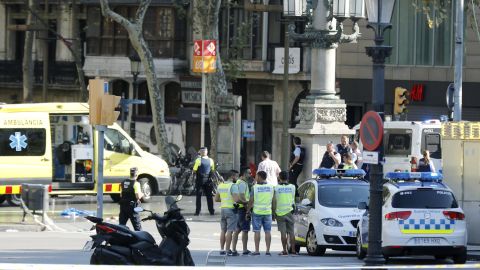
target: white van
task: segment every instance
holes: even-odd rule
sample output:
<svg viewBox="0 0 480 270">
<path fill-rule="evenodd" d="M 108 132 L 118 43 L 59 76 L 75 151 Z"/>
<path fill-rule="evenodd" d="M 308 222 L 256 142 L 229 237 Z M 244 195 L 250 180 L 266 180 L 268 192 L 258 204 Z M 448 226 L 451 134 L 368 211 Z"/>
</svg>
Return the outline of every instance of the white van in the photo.
<svg viewBox="0 0 480 270">
<path fill-rule="evenodd" d="M 415 121 L 384 121 L 384 135 L 383 139 L 384 153 L 384 162 L 383 169 L 384 173 L 389 172 L 393 172 L 397 170 L 404 171 L 411 171 L 412 167 L 412 157 L 415 157 L 418 167 L 418 162 L 423 156 L 422 154 L 423 150 L 429 150 L 431 159 L 432 160 L 437 172 L 442 169 L 441 134 L 441 122 L 438 120 L 428 120 L 423 122 Z M 359 142 L 361 151 L 363 152 L 363 148 L 360 141 L 359 130 L 359 124 L 354 127 L 355 131 L 355 140 Z"/>
</svg>

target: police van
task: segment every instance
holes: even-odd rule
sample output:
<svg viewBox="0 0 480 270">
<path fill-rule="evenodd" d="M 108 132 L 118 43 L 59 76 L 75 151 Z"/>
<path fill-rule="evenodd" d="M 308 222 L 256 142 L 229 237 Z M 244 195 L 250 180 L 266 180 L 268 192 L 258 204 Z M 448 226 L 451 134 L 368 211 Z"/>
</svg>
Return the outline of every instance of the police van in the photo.
<svg viewBox="0 0 480 270">
<path fill-rule="evenodd" d="M 413 173 L 403 172 L 389 172 L 386 176 L 387 181 L 383 187 L 382 226 L 382 251 L 385 258 L 409 255 L 431 255 L 438 259 L 452 258 L 455 263 L 466 263 L 467 236 L 465 214 L 458 204 L 452 191 L 447 185 L 442 182 L 442 175 L 437 173 L 417 172 Z M 369 217 L 367 201 L 358 204 L 360 210 L 367 210 L 358 224 L 356 251 L 358 259 L 363 259 L 366 255 L 368 247 L 368 229 Z"/>
<path fill-rule="evenodd" d="M 36 104 L 0 104 L 0 203 L 6 200 L 12 205 L 18 204 L 22 183 L 44 184 L 50 186 L 50 196 L 65 195 L 96 194 L 98 189 L 93 176 L 94 165 L 93 160 L 94 152 L 99 150 L 97 146 L 98 141 L 92 127 L 89 122 L 89 108 L 87 103 L 40 103 Z M 103 192 L 110 195 L 114 201 L 119 200 L 120 182 L 129 177 L 129 170 L 132 166 L 138 168 L 139 181 L 146 200 L 154 193 L 168 189 L 170 182 L 170 175 L 168 165 L 164 160 L 145 151 L 118 125 L 114 123 L 105 130 L 104 165 L 104 181 Z"/>
<path fill-rule="evenodd" d="M 418 165 L 419 160 L 423 157 L 422 152 L 427 149 L 430 153 L 430 157 L 437 171 L 442 170 L 441 133 L 441 122 L 438 120 L 429 120 L 425 121 L 384 121 L 384 128 L 383 146 L 384 154 L 384 172 L 405 171 L 415 171 Z M 363 151 L 359 134 L 359 124 L 354 127 L 356 133 L 354 139 L 360 143 L 360 150 Z"/>
<path fill-rule="evenodd" d="M 338 250 L 355 250 L 356 236 L 356 227 L 364 211 L 357 208 L 358 203 L 369 199 L 369 183 L 363 179 L 365 172 L 362 170 L 349 170 L 317 169 L 313 171 L 318 177 L 307 181 L 298 187 L 297 210 L 294 216 L 295 225 L 294 229 L 297 253 L 301 247 L 305 247 L 309 255 L 316 256 L 323 255 L 327 248 Z"/>
</svg>

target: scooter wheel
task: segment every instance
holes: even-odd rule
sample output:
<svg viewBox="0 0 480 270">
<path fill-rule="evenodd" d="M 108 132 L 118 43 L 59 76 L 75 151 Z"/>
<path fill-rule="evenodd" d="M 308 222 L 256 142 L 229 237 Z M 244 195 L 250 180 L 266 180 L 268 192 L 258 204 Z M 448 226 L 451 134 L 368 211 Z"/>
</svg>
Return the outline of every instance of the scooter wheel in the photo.
<svg viewBox="0 0 480 270">
<path fill-rule="evenodd" d="M 90 265 L 100 265 L 101 263 L 99 259 L 97 257 L 95 253 L 93 253 L 90 259 Z"/>
</svg>

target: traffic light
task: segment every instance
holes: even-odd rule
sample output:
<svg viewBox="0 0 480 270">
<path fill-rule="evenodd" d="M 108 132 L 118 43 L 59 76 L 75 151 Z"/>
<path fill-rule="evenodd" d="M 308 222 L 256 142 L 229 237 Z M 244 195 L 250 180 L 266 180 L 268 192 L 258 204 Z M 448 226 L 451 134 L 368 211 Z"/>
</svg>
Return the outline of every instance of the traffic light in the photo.
<svg viewBox="0 0 480 270">
<path fill-rule="evenodd" d="M 120 101 L 121 97 L 108 94 L 108 83 L 101 79 L 93 79 L 89 81 L 89 111 L 90 123 L 93 125 L 110 125 L 114 123 L 118 118 L 120 112 L 114 110 L 118 105 Z"/>
<path fill-rule="evenodd" d="M 409 94 L 408 90 L 404 88 L 400 87 L 396 87 L 398 88 L 395 88 L 395 93 L 394 110 L 394 114 L 397 115 L 404 114 L 407 110 L 406 106 L 409 102 L 408 98 Z"/>
</svg>

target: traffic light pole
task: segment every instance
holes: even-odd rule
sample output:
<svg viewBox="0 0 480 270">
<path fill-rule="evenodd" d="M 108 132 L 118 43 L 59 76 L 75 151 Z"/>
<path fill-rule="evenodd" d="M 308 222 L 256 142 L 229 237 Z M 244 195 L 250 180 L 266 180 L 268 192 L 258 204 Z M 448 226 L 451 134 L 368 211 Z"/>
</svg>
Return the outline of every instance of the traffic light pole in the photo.
<svg viewBox="0 0 480 270">
<path fill-rule="evenodd" d="M 97 183 L 97 218 L 103 218 L 103 187 L 104 181 L 103 177 L 104 159 L 104 133 L 108 126 L 100 125 L 95 125 L 95 129 L 97 132 L 98 143 L 97 152 L 97 156 L 96 154 L 97 162 L 93 164 L 97 164 L 97 173 L 96 177 Z"/>
<path fill-rule="evenodd" d="M 383 142 L 380 147 L 379 160 L 379 164 L 372 165 L 369 173 L 370 177 L 370 195 L 369 212 L 370 214 L 368 230 L 368 245 L 367 254 L 365 261 L 365 265 L 383 265 L 385 262 L 382 252 L 381 242 L 382 226 L 382 190 L 383 168 L 382 160 L 383 158 Z M 391 55 L 392 47 L 383 45 L 384 40 L 383 35 L 386 29 L 391 28 L 391 24 L 379 23 L 371 23 L 366 27 L 371 28 L 375 31 L 375 46 L 366 47 L 366 51 L 368 56 L 372 57 L 373 65 L 373 80 L 372 84 L 373 88 L 372 99 L 372 103 L 374 111 L 378 112 L 383 120 L 384 116 L 384 87 L 385 81 L 384 76 L 385 58 Z M 377 10 L 380 12 L 381 8 L 381 0 Z M 380 13 L 377 18 L 381 18 Z"/>
</svg>

